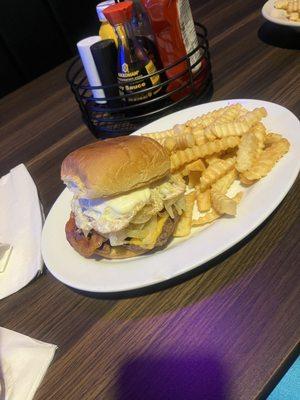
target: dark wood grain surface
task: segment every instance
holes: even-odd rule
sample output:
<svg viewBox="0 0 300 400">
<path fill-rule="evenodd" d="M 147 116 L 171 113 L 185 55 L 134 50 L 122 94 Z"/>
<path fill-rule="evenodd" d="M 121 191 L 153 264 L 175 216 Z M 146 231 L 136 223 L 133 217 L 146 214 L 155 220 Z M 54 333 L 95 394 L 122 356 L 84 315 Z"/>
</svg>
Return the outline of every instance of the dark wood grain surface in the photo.
<svg viewBox="0 0 300 400">
<path fill-rule="evenodd" d="M 299 296 L 300 236 L 300 214 L 299 201 L 300 183 L 299 178 L 279 207 L 258 230 L 228 252 L 207 265 L 205 272 L 196 271 L 160 291 L 121 298 L 94 298 L 75 292 L 55 279 L 47 272 L 22 290 L 0 302 L 0 325 L 41 340 L 57 344 L 59 349 L 36 395 L 35 400 L 148 399 L 246 399 L 264 398 L 278 380 L 297 352 L 300 330 Z M 271 101 L 282 105 L 299 115 L 299 32 L 267 23 L 260 15 L 261 2 L 251 0 L 239 1 L 212 0 L 203 2 L 191 0 L 195 18 L 207 26 L 209 34 L 214 82 L 213 100 L 233 98 L 254 98 Z M 64 78 L 67 63 L 0 100 L 0 171 L 2 175 L 20 162 L 24 162 L 36 183 L 46 213 L 63 188 L 59 175 L 61 160 L 74 148 L 94 140 L 81 121 L 79 111 Z"/>
</svg>

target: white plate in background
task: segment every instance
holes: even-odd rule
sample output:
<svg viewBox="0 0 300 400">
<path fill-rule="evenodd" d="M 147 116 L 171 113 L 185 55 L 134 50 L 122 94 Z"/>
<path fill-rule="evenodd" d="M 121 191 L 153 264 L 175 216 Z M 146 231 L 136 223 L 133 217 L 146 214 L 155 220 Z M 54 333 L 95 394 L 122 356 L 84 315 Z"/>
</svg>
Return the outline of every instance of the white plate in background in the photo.
<svg viewBox="0 0 300 400">
<path fill-rule="evenodd" d="M 277 9 L 274 6 L 276 0 L 268 0 L 264 5 L 262 9 L 262 15 L 268 20 L 274 23 L 278 24 L 292 27 L 296 28 L 300 28 L 300 22 L 291 21 L 287 18 L 285 10 Z"/>
<path fill-rule="evenodd" d="M 188 238 L 175 239 L 164 249 L 150 254 L 123 260 L 101 260 L 87 259 L 79 255 L 67 242 L 64 229 L 70 213 L 71 194 L 66 188 L 55 202 L 46 219 L 42 235 L 42 254 L 48 270 L 60 281 L 74 288 L 86 291 L 102 293 L 109 292 L 120 292 L 144 287 L 155 284 L 180 275 L 207 262 L 225 251 L 247 236 L 267 218 L 283 199 L 293 184 L 298 174 L 300 167 L 300 124 L 295 115 L 285 108 L 273 103 L 256 100 L 237 99 L 209 103 L 185 109 L 164 117 L 140 129 L 137 133 L 143 133 L 171 128 L 174 124 L 181 123 L 213 110 L 235 103 L 240 103 L 250 110 L 256 107 L 265 107 L 268 113 L 263 122 L 270 131 L 280 133 L 289 140 L 291 147 L 289 152 L 280 160 L 267 177 L 263 178 L 251 187 L 245 190 L 245 194 L 238 208 L 237 216 L 233 218 L 224 217 L 203 229 L 195 228 Z"/>
</svg>

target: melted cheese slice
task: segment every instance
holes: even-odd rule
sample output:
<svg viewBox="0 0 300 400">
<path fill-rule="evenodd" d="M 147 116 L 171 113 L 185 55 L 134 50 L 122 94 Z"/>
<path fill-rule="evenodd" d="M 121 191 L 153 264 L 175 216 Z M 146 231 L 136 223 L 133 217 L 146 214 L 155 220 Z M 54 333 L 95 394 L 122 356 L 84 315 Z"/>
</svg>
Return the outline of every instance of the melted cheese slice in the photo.
<svg viewBox="0 0 300 400">
<path fill-rule="evenodd" d="M 164 213 L 159 219 L 156 225 L 156 226 L 155 230 L 151 231 L 147 237 L 143 239 L 138 239 L 134 238 L 130 240 L 130 244 L 139 246 L 143 248 L 149 249 L 153 249 L 158 238 L 162 232 L 165 223 L 169 217 L 168 213 Z"/>
</svg>

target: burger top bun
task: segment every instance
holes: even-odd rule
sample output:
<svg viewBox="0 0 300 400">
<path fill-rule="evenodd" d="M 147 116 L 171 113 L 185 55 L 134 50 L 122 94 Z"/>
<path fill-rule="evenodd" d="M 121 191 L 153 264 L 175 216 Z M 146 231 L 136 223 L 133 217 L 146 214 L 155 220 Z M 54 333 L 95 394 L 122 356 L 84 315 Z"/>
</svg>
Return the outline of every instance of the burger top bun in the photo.
<svg viewBox="0 0 300 400">
<path fill-rule="evenodd" d="M 80 148 L 72 152 L 64 159 L 61 169 L 61 178 L 73 192 L 84 198 L 105 198 L 115 196 L 147 185 L 166 176 L 170 171 L 170 158 L 167 150 L 156 141 L 150 138 L 141 136 L 125 136 L 99 141 Z"/>
</svg>

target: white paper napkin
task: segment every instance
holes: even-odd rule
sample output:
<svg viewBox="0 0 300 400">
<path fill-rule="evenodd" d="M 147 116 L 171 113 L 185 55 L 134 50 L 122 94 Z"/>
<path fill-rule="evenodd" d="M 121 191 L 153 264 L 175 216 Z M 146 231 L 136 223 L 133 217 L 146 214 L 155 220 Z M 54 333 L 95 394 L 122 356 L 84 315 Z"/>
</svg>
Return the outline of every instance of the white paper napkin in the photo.
<svg viewBox="0 0 300 400">
<path fill-rule="evenodd" d="M 36 187 L 24 164 L 20 164 L 0 179 L 0 242 L 11 245 L 13 249 L 3 272 L 0 273 L 0 299 L 1 299 L 19 290 L 26 285 L 41 271 L 43 266 L 40 247 L 42 226 L 42 213 Z"/>
<path fill-rule="evenodd" d="M 54 356 L 57 346 L 39 341 L 13 331 L 0 327 L 0 396 L 1 400 L 31 400 L 40 384 Z"/>
</svg>

